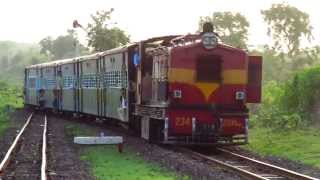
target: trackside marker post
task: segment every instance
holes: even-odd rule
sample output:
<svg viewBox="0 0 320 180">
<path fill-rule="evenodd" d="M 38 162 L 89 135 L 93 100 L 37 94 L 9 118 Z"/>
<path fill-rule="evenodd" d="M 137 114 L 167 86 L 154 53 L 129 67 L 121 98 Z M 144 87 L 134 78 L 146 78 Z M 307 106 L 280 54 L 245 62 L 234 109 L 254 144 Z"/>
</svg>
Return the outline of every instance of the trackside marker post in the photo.
<svg viewBox="0 0 320 180">
<path fill-rule="evenodd" d="M 105 145 L 117 145 L 119 153 L 122 153 L 123 151 L 123 137 L 121 136 L 102 136 L 98 137 L 74 137 L 74 143 L 76 144 L 93 145 L 100 145 L 98 144 Z"/>
</svg>

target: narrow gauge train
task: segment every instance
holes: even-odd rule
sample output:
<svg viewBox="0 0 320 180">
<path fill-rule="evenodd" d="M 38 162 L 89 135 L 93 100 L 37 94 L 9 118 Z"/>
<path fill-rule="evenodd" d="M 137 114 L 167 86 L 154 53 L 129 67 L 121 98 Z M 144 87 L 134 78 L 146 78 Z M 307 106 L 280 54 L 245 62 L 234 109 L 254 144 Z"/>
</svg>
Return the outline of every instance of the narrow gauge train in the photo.
<svg viewBox="0 0 320 180">
<path fill-rule="evenodd" d="M 246 51 L 226 45 L 219 41 L 216 33 L 212 32 L 181 36 L 167 36 L 154 38 L 146 40 L 103 52 L 90 55 L 29 66 L 25 70 L 25 104 L 29 106 L 39 106 L 39 98 L 45 99 L 45 108 L 54 109 L 64 112 L 70 112 L 76 115 L 89 115 L 106 120 L 116 120 L 137 132 L 143 138 L 153 142 L 168 144 L 193 145 L 240 145 L 248 142 L 248 112 L 247 103 L 259 103 L 261 98 L 261 80 L 262 60 L 261 56 L 249 56 Z"/>
</svg>

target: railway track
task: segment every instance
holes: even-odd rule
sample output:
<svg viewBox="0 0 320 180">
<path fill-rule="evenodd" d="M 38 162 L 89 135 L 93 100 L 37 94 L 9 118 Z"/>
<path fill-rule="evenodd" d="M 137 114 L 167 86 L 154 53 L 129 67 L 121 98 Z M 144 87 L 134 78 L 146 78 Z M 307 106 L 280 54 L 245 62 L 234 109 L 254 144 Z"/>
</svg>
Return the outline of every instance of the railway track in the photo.
<svg viewBox="0 0 320 180">
<path fill-rule="evenodd" d="M 26 122 L 23 126 L 14 140 L 0 164 L 0 179 L 37 179 L 46 180 L 47 178 L 46 170 L 47 162 L 46 152 L 47 150 L 47 115 L 42 116 L 32 113 L 28 118 Z"/>
<path fill-rule="evenodd" d="M 199 152 L 188 149 L 181 149 L 181 151 L 185 152 L 191 155 L 196 158 L 200 158 L 205 160 L 211 163 L 216 164 L 226 169 L 228 169 L 237 173 L 246 179 L 263 180 L 279 179 L 284 180 L 320 180 L 317 178 L 311 177 L 306 175 L 283 168 L 254 159 L 238 154 L 222 148 L 217 148 L 218 154 L 211 155 L 207 155 Z"/>
</svg>

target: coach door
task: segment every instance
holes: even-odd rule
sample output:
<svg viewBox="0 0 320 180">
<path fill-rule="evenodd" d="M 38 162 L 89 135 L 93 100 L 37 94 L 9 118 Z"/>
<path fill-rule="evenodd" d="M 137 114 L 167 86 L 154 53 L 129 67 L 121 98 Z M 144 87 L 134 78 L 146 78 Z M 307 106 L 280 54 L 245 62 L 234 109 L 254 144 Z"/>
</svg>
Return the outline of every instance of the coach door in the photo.
<svg viewBox="0 0 320 180">
<path fill-rule="evenodd" d="M 128 121 L 128 75 L 127 71 L 128 63 L 128 57 L 127 53 L 122 53 L 108 55 L 104 56 L 103 62 L 104 68 L 103 76 L 104 86 L 104 96 L 105 98 L 104 109 L 106 117 L 114 118 L 126 122 Z"/>
<path fill-rule="evenodd" d="M 97 69 L 98 71 L 97 65 L 98 59 L 94 57 L 90 58 L 92 59 L 87 59 L 80 62 L 81 78 L 81 82 L 80 80 L 81 86 L 81 94 L 80 92 L 81 100 L 81 109 L 83 113 L 95 115 L 99 115 L 98 112 L 98 95 L 97 90 L 98 78 Z"/>
<path fill-rule="evenodd" d="M 77 110 L 75 108 L 75 67 L 73 62 L 69 62 L 68 64 L 62 64 L 61 66 L 63 83 L 62 92 L 62 99 L 61 97 L 62 103 L 62 109 L 68 111 L 73 111 Z"/>
<path fill-rule="evenodd" d="M 27 76 L 28 74 L 27 81 L 27 85 L 26 83 L 27 89 L 26 96 L 28 104 L 35 105 L 37 105 L 37 95 L 36 86 L 37 76 L 37 72 L 36 68 L 31 68 L 27 70 Z"/>
<path fill-rule="evenodd" d="M 45 93 L 46 107 L 53 108 L 54 94 L 53 92 L 56 86 L 56 79 L 55 74 L 56 76 L 55 67 L 53 66 L 47 66 L 42 69 L 43 74 L 43 78 L 44 78 L 46 82 L 44 87 Z"/>
</svg>

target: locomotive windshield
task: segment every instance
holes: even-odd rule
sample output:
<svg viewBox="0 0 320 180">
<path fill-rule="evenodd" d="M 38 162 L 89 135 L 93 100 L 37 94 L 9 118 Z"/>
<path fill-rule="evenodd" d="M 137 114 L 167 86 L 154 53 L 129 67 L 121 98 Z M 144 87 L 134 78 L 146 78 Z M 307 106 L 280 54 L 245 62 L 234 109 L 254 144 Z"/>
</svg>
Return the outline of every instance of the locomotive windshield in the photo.
<svg viewBox="0 0 320 180">
<path fill-rule="evenodd" d="M 200 56 L 197 60 L 196 73 L 196 78 L 198 82 L 220 82 L 221 80 L 221 59 L 219 56 L 215 56 L 211 55 L 209 56 Z"/>
</svg>

